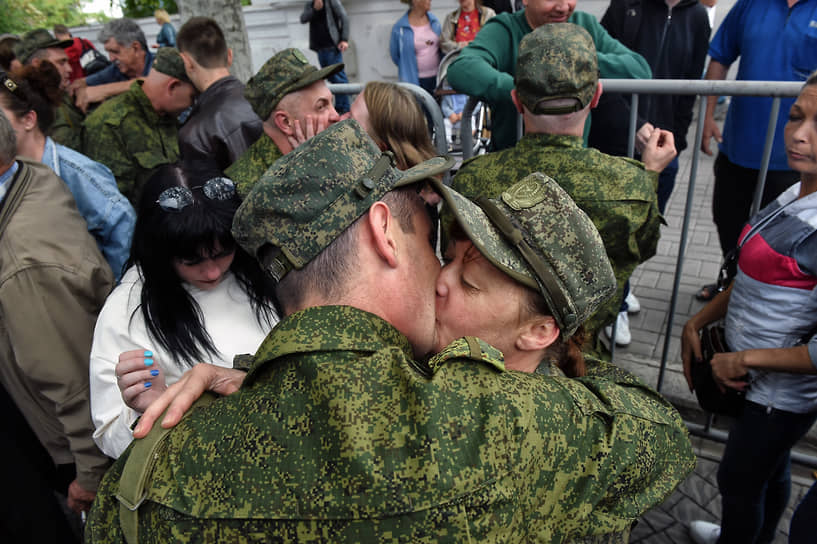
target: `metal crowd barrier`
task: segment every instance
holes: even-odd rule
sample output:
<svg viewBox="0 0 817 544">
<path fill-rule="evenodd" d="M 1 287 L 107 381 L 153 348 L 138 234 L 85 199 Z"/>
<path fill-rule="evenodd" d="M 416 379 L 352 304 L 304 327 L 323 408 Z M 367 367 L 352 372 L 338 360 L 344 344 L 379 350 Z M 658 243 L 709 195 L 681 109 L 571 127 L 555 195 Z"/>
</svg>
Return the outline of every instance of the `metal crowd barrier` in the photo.
<svg viewBox="0 0 817 544">
<path fill-rule="evenodd" d="M 767 126 L 765 142 L 757 184 L 750 215 L 759 211 L 782 97 L 797 97 L 804 82 L 675 80 L 650 80 L 606 79 L 601 81 L 605 92 L 632 93 L 629 125 L 628 154 L 632 158 L 634 150 L 639 94 L 699 95 L 703 97 L 711 95 L 720 96 L 768 96 L 773 98 Z M 690 146 L 693 154 L 686 200 L 667 323 L 656 388 L 660 393 L 662 389 L 666 368 L 687 244 L 689 226 L 698 167 L 701 152 L 700 148 L 707 100 L 701 99 L 699 103 L 694 142 Z M 712 416 L 710 413 L 705 424 L 686 422 L 691 434 L 719 442 L 725 443 L 728 433 L 712 428 Z M 462 136 L 464 153 L 470 152 L 470 133 L 468 120 L 478 100 L 470 98 L 463 113 Z M 806 466 L 817 467 L 817 457 L 792 451 L 791 457 L 793 461 Z M 610 348 L 614 351 L 614 341 Z"/>
</svg>

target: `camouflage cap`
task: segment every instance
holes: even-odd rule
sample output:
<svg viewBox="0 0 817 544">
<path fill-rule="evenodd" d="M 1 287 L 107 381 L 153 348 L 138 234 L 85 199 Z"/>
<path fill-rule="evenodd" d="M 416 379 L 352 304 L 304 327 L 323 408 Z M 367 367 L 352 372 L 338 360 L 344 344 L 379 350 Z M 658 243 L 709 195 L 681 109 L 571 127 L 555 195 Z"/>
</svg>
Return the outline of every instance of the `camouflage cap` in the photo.
<svg viewBox="0 0 817 544">
<path fill-rule="evenodd" d="M 38 50 L 52 48 L 67 48 L 73 43 L 73 39 L 63 40 L 57 40 L 47 29 L 39 28 L 28 32 L 21 37 L 19 42 L 13 46 L 13 51 L 17 59 L 23 64 L 28 63 L 32 55 Z"/>
<path fill-rule="evenodd" d="M 533 173 L 509 188 L 497 198 L 479 197 L 476 204 L 440 182 L 434 183 L 471 241 L 490 262 L 515 280 L 541 293 L 566 339 L 616 291 L 616 280 L 599 233 L 590 219 L 554 180 L 542 173 Z"/>
<path fill-rule="evenodd" d="M 151 69 L 180 80 L 186 83 L 191 83 L 185 69 L 183 60 L 178 50 L 172 47 L 161 47 L 155 55 Z"/>
<path fill-rule="evenodd" d="M 342 232 L 369 209 L 371 205 L 393 189 L 440 174 L 450 169 L 454 161 L 447 157 L 435 157 L 403 172 L 395 168 L 393 155 L 389 152 L 381 152 L 358 123 L 350 119 L 334 124 L 274 163 L 252 188 L 235 215 L 232 231 L 235 240 L 250 254 L 256 257 L 267 272 L 278 282 L 292 268 L 301 269 L 337 238 Z"/>
<path fill-rule="evenodd" d="M 335 74 L 344 69 L 344 64 L 338 63 L 319 69 L 311 65 L 300 49 L 288 48 L 277 53 L 266 62 L 262 67 L 247 83 L 244 91 L 244 95 L 257 115 L 263 120 L 267 119 L 284 96 Z"/>
<path fill-rule="evenodd" d="M 591 102 L 596 90 L 599 76 L 597 54 L 593 40 L 587 31 L 581 27 L 571 23 L 549 23 L 541 26 L 524 37 L 519 45 L 515 76 L 515 86 L 519 99 L 532 113 L 540 115 L 559 115 L 579 111 L 584 108 Z M 556 99 L 575 99 L 575 104 L 553 106 L 549 107 L 541 103 Z"/>
</svg>

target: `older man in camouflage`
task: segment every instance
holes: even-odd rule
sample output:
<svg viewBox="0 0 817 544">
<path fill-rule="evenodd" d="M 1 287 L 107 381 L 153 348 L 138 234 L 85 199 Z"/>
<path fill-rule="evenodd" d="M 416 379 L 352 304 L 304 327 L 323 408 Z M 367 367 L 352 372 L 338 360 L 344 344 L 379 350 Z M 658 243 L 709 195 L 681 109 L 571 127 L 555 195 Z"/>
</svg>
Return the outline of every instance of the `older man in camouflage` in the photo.
<svg viewBox="0 0 817 544">
<path fill-rule="evenodd" d="M 593 221 L 600 233 L 618 281 L 617 295 L 584 325 L 594 343 L 602 326 L 614 320 L 622 301 L 624 285 L 636 266 L 655 254 L 661 220 L 657 207 L 656 192 L 658 174 L 676 155 L 670 131 L 656 131 L 643 152 L 644 163 L 624 158 L 613 157 L 583 146 L 582 136 L 585 120 L 601 95 L 601 86 L 598 80 L 597 55 L 591 37 L 584 29 L 570 23 L 545 24 L 527 35 L 520 44 L 512 99 L 525 120 L 526 134 L 514 148 L 477 157 L 463 164 L 451 185 L 464 195 L 474 198 L 498 193 L 533 171 L 541 171 L 555 179 Z M 604 348 L 597 342 L 590 350 L 603 354 Z"/>
<path fill-rule="evenodd" d="M 339 116 L 333 105 L 333 96 L 324 80 L 344 69 L 344 64 L 335 64 L 319 69 L 311 65 L 300 50 L 290 48 L 281 51 L 269 59 L 245 86 L 244 95 L 259 118 L 263 120 L 263 133 L 225 173 L 236 182 L 238 193 L 244 196 L 276 160 L 293 150 L 301 137 L 310 137 L 339 120 Z"/>
<path fill-rule="evenodd" d="M 84 154 L 109 167 L 113 172 L 121 193 L 138 209 L 141 190 L 144 184 L 158 166 L 175 162 L 179 157 L 177 116 L 191 105 L 196 91 L 187 76 L 182 59 L 175 48 L 161 48 L 157 54 L 150 72 L 143 81 L 134 81 L 127 92 L 108 100 L 87 117 L 83 127 L 82 150 Z"/>
<path fill-rule="evenodd" d="M 460 339 L 426 362 L 417 360 L 434 346 L 434 284 L 440 267 L 429 240 L 434 229 L 421 192 L 425 180 L 450 166 L 440 157 L 401 173 L 389 153 L 381 153 L 354 120 L 337 123 L 278 161 L 247 196 L 234 221 L 234 237 L 277 281 L 276 293 L 287 316 L 261 345 L 239 392 L 195 410 L 170 432 L 157 428 L 144 440 L 136 441 L 106 476 L 85 533 L 93 542 L 192 542 L 296 541 L 301 542 L 551 542 L 626 529 L 645 509 L 663 500 L 694 464 L 686 429 L 672 406 L 629 374 L 608 365 L 594 376 L 576 380 L 504 371 L 501 353 L 476 338 Z M 564 260 L 588 259 L 587 286 L 565 291 L 563 295 L 589 301 L 596 291 L 612 289 L 612 275 L 597 234 L 586 218 Z M 528 202 L 523 225 L 548 236 L 535 217 L 553 216 L 556 209 L 577 224 L 583 216 L 560 188 L 554 184 L 515 192 Z M 510 222 L 521 220 L 514 208 L 498 201 L 494 204 Z M 507 245 L 497 230 L 488 245 Z M 461 215 L 481 213 L 471 205 Z"/>
</svg>

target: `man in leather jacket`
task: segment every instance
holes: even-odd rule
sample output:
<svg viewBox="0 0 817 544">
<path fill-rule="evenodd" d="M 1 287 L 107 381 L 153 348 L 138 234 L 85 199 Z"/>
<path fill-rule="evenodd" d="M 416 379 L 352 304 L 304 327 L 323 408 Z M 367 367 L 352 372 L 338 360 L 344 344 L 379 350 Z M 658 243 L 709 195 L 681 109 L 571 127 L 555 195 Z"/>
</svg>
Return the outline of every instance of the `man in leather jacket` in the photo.
<svg viewBox="0 0 817 544">
<path fill-rule="evenodd" d="M 179 130 L 179 147 L 182 160 L 197 169 L 212 171 L 224 171 L 251 145 L 263 134 L 262 122 L 243 95 L 244 85 L 228 71 L 232 61 L 232 51 L 228 48 L 222 31 L 215 21 L 206 17 L 193 17 L 182 26 L 177 35 L 177 41 L 188 76 L 200 94 L 187 121 Z"/>
</svg>

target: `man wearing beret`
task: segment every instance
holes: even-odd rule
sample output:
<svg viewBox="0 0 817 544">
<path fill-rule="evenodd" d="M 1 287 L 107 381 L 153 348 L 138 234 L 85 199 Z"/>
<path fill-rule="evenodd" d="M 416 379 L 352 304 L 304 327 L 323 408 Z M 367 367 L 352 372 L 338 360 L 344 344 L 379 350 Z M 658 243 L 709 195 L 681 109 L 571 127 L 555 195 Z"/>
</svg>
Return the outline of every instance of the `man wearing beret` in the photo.
<svg viewBox="0 0 817 544">
<path fill-rule="evenodd" d="M 175 162 L 179 157 L 177 116 L 192 104 L 195 90 L 187 76 L 182 59 L 175 48 L 161 48 L 156 54 L 153 68 L 144 80 L 133 82 L 128 92 L 106 101 L 86 119 L 83 129 L 83 153 L 109 167 L 113 172 L 120 190 L 138 210 L 141 189 L 155 168 L 161 165 Z"/>
<path fill-rule="evenodd" d="M 684 425 L 671 405 L 627 373 L 613 368 L 605 374 L 579 380 L 505 371 L 501 353 L 475 337 L 458 339 L 429 361 L 424 358 L 436 344 L 434 287 L 440 267 L 431 244 L 433 225 L 428 205 L 440 199 L 427 188 L 428 179 L 449 169 L 451 162 L 438 156 L 406 171 L 396 170 L 391 153 L 381 153 L 355 120 L 333 125 L 275 163 L 245 199 L 234 220 L 233 237 L 250 254 L 256 256 L 273 281 L 285 317 L 259 348 L 238 392 L 195 409 L 171 431 L 156 427 L 146 439 L 134 442 L 106 476 L 86 528 L 87 542 L 222 542 L 551 542 L 627 529 L 642 511 L 662 500 L 695 463 Z M 529 208 L 555 197 L 560 212 L 574 218 L 581 213 L 557 185 L 518 191 Z M 598 255 L 600 242 L 594 231 L 575 248 Z M 504 222 L 518 224 L 514 210 L 501 204 Z M 516 251 L 493 226 L 493 243 Z M 601 274 L 603 264 L 612 283 L 609 264 L 600 259 L 588 274 Z M 483 213 L 482 223 L 497 225 Z M 471 203 L 467 213 L 480 213 Z"/>
<path fill-rule="evenodd" d="M 339 116 L 333 105 L 333 96 L 324 79 L 344 69 L 344 64 L 335 64 L 319 69 L 311 65 L 299 49 L 289 48 L 281 51 L 268 60 L 246 85 L 244 95 L 257 115 L 263 122 L 263 135 L 224 173 L 235 181 L 240 195 L 245 195 L 275 161 L 293 150 L 299 138 L 312 136 L 339 120 Z"/>
<path fill-rule="evenodd" d="M 501 13 L 487 22 L 474 39 L 451 64 L 447 73 L 449 82 L 456 91 L 485 100 L 491 106 L 493 122 L 491 146 L 494 151 L 512 147 L 517 141 L 517 115 L 509 94 L 514 86 L 514 72 L 518 47 L 523 37 L 544 24 L 570 22 L 584 28 L 591 36 L 598 54 L 600 78 L 650 78 L 651 73 L 648 63 L 642 56 L 632 51 L 610 36 L 593 15 L 575 10 L 577 0 L 523 0 L 524 9 L 511 13 Z"/>
<path fill-rule="evenodd" d="M 472 199 L 484 194 L 498 194 L 532 171 L 542 171 L 555 179 L 593 221 L 601 235 L 618 281 L 617 295 L 584 324 L 586 331 L 594 343 L 600 329 L 615 320 L 624 295 L 624 285 L 636 266 L 654 255 L 659 235 L 660 215 L 657 208 L 656 191 L 658 174 L 675 156 L 672 133 L 657 130 L 643 152 L 644 164 L 630 159 L 613 157 L 583 146 L 582 136 L 586 120 L 601 94 L 601 86 L 598 80 L 597 54 L 591 36 L 582 28 L 569 23 L 543 25 L 526 36 L 520 44 L 515 73 L 515 87 L 511 95 L 518 112 L 522 114 L 525 122 L 526 134 L 514 148 L 476 157 L 463 165 L 453 180 L 453 187 Z M 606 350 L 598 342 L 592 351 L 601 354 Z"/>
</svg>

